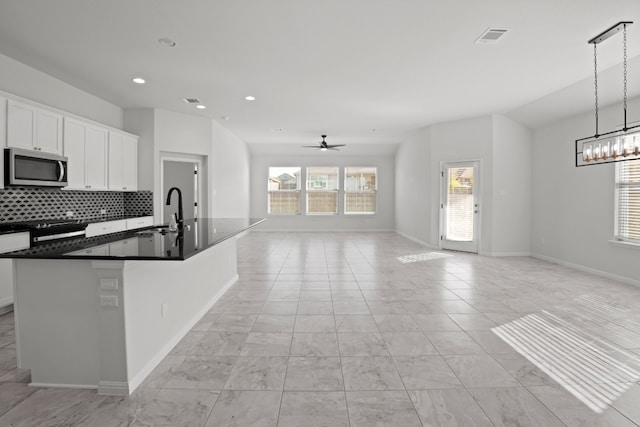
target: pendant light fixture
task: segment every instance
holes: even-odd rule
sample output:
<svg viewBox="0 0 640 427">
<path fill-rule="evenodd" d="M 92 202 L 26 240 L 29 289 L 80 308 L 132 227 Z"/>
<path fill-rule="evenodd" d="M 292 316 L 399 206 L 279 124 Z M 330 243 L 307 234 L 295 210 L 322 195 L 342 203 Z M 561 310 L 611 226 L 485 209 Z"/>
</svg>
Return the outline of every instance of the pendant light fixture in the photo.
<svg viewBox="0 0 640 427">
<path fill-rule="evenodd" d="M 640 159 L 640 125 L 628 126 L 627 121 L 627 26 L 634 22 L 628 21 L 623 21 L 616 24 L 587 42 L 594 45 L 594 83 L 595 105 L 595 135 L 575 140 L 575 163 L 577 167 Z M 598 122 L 599 118 L 598 93 L 597 45 L 619 32 L 623 32 L 623 102 L 624 124 L 622 129 L 603 133 L 599 133 Z"/>
</svg>

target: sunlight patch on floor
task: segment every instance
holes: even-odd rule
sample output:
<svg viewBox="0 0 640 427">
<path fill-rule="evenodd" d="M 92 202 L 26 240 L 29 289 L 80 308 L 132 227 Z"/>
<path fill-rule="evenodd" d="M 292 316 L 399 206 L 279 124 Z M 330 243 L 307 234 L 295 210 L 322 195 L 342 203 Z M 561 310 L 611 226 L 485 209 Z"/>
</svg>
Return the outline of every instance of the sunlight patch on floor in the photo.
<svg viewBox="0 0 640 427">
<path fill-rule="evenodd" d="M 396 257 L 397 260 L 403 263 L 409 263 L 426 261 L 430 261 L 445 258 L 451 257 L 454 255 L 437 252 L 428 252 L 424 253 L 409 255 Z"/>
<path fill-rule="evenodd" d="M 614 323 L 618 321 L 630 322 L 623 317 L 624 309 L 610 305 L 592 296 L 584 295 L 570 303 L 564 304 L 553 312 L 545 310 L 531 314 L 492 329 L 492 331 L 596 413 L 601 413 L 637 381 L 640 380 L 640 356 L 624 349 L 608 340 L 607 335 L 601 336 L 595 335 L 592 331 L 601 331 L 607 333 L 614 331 L 619 335 L 627 331 L 626 338 L 631 339 L 637 338 L 634 332 Z"/>
</svg>

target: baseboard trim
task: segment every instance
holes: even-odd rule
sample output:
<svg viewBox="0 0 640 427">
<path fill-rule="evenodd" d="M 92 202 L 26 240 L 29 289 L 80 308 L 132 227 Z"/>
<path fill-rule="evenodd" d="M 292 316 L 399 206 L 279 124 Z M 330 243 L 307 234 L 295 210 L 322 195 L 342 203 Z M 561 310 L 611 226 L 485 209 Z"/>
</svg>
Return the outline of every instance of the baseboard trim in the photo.
<svg viewBox="0 0 640 427">
<path fill-rule="evenodd" d="M 494 257 L 529 257 L 531 256 L 531 252 L 489 252 L 491 253 L 484 254 L 482 255 L 486 255 Z"/>
<path fill-rule="evenodd" d="M 125 382 L 104 381 L 100 381 L 98 385 L 98 394 L 101 395 L 126 396 L 130 396 L 131 392 L 129 383 Z"/>
<path fill-rule="evenodd" d="M 430 249 L 435 250 L 439 250 L 439 248 L 433 245 L 428 243 L 409 235 L 402 232 L 396 230 L 395 233 L 409 240 L 422 245 Z"/>
<path fill-rule="evenodd" d="M 13 300 L 11 297 L 11 299 L 7 299 L 3 301 L 0 301 L 0 315 L 1 315 L 14 311 L 14 307 Z"/>
<path fill-rule="evenodd" d="M 171 338 L 149 362 L 128 382 L 129 393 L 132 393 L 169 353 L 175 346 L 211 308 L 226 292 L 229 288 L 239 280 L 239 275 L 236 274 L 212 297 L 198 313 L 194 315 L 180 331 Z"/>
<path fill-rule="evenodd" d="M 284 233 L 295 233 L 299 232 L 310 233 L 320 233 L 333 232 L 337 233 L 344 232 L 382 232 L 386 233 L 391 232 L 396 232 L 392 229 L 320 229 L 314 228 L 316 229 L 252 229 L 248 231 L 253 232 L 265 232 L 269 233 L 273 232 Z"/>
<path fill-rule="evenodd" d="M 626 277 L 613 274 L 608 272 L 584 266 L 584 265 L 574 263 L 536 253 L 532 253 L 530 256 L 534 258 L 571 268 L 588 273 L 605 278 L 618 281 L 630 285 L 640 287 L 640 280 L 636 280 Z"/>
<path fill-rule="evenodd" d="M 43 388 L 55 388 L 78 389 L 90 389 L 95 390 L 99 387 L 94 384 L 89 385 L 75 384 L 67 384 L 49 383 L 45 383 L 31 382 L 28 387 Z"/>
</svg>

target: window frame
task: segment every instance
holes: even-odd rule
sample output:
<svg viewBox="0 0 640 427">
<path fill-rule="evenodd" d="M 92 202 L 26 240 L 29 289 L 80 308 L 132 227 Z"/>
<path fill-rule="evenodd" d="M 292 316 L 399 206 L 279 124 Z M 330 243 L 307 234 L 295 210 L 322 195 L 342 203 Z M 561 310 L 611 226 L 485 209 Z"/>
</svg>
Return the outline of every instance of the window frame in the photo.
<svg viewBox="0 0 640 427">
<path fill-rule="evenodd" d="M 640 182 L 620 182 L 623 178 L 621 168 L 627 167 L 627 163 L 633 162 L 640 166 L 640 159 L 630 160 L 622 162 L 615 162 L 614 191 L 614 240 L 618 242 L 622 242 L 640 246 L 640 237 L 638 238 L 629 237 L 628 232 L 625 234 L 620 231 L 620 211 L 622 208 L 620 198 L 620 190 L 624 188 L 630 188 L 637 189 L 640 193 Z M 635 213 L 640 219 L 640 212 Z"/>
<path fill-rule="evenodd" d="M 340 166 L 307 166 L 305 169 L 305 211 L 305 215 L 312 216 L 334 216 L 340 214 L 340 196 L 339 198 L 340 190 Z M 311 212 L 309 208 L 309 196 L 312 194 L 321 194 L 324 193 L 333 193 L 335 196 L 335 212 Z M 322 188 L 316 189 L 310 184 L 313 184 L 312 179 L 321 175 L 317 173 L 309 173 L 313 168 L 319 169 L 317 168 L 335 169 L 336 182 L 335 189 Z"/>
<path fill-rule="evenodd" d="M 378 191 L 378 166 L 344 166 L 343 169 L 344 174 L 343 185 L 344 189 L 343 202 L 343 214 L 346 216 L 359 216 L 363 215 L 368 216 L 375 216 L 378 212 L 378 199 L 377 195 Z M 369 169 L 373 169 L 375 178 L 373 190 L 348 190 L 347 180 L 348 178 L 348 170 L 349 168 L 358 169 L 356 168 Z M 375 198 L 374 208 L 374 212 L 369 212 L 347 211 L 348 204 L 347 201 L 348 194 L 352 193 L 359 194 L 373 194 Z"/>
<path fill-rule="evenodd" d="M 300 166 L 269 166 L 267 175 L 267 215 L 280 216 L 289 216 L 302 215 L 302 208 L 301 204 L 302 200 L 302 190 L 301 186 L 302 178 L 302 172 L 303 168 Z M 295 189 L 278 189 L 274 190 L 269 187 L 272 179 L 271 169 L 298 169 L 298 174 Z M 298 197 L 298 201 L 297 212 L 271 212 L 271 200 L 272 192 L 281 194 L 288 193 L 297 193 Z M 290 176 L 296 177 L 295 174 Z"/>
</svg>

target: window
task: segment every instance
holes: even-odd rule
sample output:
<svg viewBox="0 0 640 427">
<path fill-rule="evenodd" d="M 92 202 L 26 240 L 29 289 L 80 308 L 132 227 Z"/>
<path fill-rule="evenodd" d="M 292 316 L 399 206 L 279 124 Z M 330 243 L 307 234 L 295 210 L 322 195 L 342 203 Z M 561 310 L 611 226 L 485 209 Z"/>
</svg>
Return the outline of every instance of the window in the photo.
<svg viewBox="0 0 640 427">
<path fill-rule="evenodd" d="M 374 167 L 345 167 L 344 187 L 345 189 L 345 201 L 344 214 L 375 214 L 377 201 L 377 169 Z"/>
<path fill-rule="evenodd" d="M 338 214 L 338 192 L 339 188 L 338 179 L 338 167 L 307 167 L 307 191 L 306 195 L 307 209 L 307 214 Z"/>
<path fill-rule="evenodd" d="M 300 214 L 300 177 L 301 167 L 270 167 L 268 181 L 268 214 Z"/>
<path fill-rule="evenodd" d="M 640 160 L 633 160 L 616 163 L 616 176 L 615 183 L 616 215 L 616 222 L 615 233 L 616 239 L 636 243 L 640 243 Z"/>
</svg>

